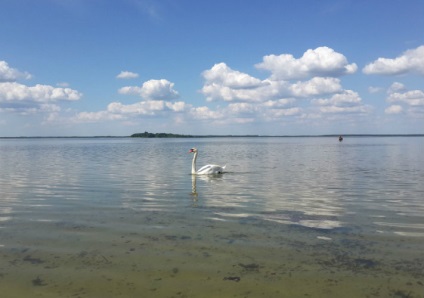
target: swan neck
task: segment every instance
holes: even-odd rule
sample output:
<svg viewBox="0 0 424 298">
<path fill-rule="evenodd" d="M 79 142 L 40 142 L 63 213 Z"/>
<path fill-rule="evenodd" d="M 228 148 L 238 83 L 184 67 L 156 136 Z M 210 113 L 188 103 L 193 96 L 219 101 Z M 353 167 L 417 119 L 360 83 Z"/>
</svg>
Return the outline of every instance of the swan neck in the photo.
<svg viewBox="0 0 424 298">
<path fill-rule="evenodd" d="M 192 162 L 192 174 L 195 174 L 196 172 L 196 164 L 197 156 L 198 152 L 196 152 L 198 151 L 194 152 L 194 154 Z"/>
</svg>

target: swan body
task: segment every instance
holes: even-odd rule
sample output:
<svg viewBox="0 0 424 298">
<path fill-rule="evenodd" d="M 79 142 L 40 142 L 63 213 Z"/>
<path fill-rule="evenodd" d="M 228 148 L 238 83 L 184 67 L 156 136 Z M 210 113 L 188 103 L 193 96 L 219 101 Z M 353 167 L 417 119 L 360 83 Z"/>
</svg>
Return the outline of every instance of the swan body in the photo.
<svg viewBox="0 0 424 298">
<path fill-rule="evenodd" d="M 222 174 L 224 171 L 226 166 L 223 166 L 211 164 L 206 165 L 202 167 L 198 170 L 196 170 L 196 163 L 198 152 L 197 148 L 193 148 L 189 150 L 189 153 L 194 153 L 193 159 L 192 162 L 192 169 L 191 173 L 197 175 L 205 175 Z"/>
</svg>

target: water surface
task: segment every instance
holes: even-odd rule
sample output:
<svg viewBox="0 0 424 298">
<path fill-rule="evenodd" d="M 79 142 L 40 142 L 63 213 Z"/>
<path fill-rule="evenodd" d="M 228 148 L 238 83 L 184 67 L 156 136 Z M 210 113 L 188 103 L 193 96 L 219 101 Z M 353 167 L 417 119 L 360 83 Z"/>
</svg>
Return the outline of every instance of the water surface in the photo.
<svg viewBox="0 0 424 298">
<path fill-rule="evenodd" d="M 0 292 L 7 297 L 424 297 L 424 154 L 424 137 L 365 137 L 347 138 L 341 143 L 335 138 L 305 138 L 121 139 L 0 139 Z M 190 174 L 192 156 L 187 151 L 192 147 L 199 148 L 198 167 L 208 163 L 226 164 L 228 172 L 217 176 L 197 177 Z"/>
</svg>

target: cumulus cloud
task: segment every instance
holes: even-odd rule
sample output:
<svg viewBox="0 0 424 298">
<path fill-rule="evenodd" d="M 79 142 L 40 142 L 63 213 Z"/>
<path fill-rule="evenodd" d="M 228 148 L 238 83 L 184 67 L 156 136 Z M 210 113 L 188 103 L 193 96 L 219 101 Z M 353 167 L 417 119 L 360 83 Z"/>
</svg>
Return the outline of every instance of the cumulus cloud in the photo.
<svg viewBox="0 0 424 298">
<path fill-rule="evenodd" d="M 194 107 L 189 111 L 190 117 L 191 115 L 194 119 L 203 120 L 215 120 L 222 119 L 224 118 L 224 114 L 222 111 L 218 110 L 215 111 L 210 109 L 209 107 L 203 106 L 201 107 Z"/>
<path fill-rule="evenodd" d="M 332 95 L 329 99 L 316 99 L 312 100 L 312 103 L 320 107 L 319 110 L 324 113 L 369 113 L 371 109 L 369 106 L 363 104 L 361 99 L 358 93 L 351 90 L 344 90 L 343 92 L 336 94 Z"/>
<path fill-rule="evenodd" d="M 316 99 L 312 101 L 314 104 L 322 106 L 353 106 L 357 105 L 361 103 L 361 99 L 358 93 L 351 90 L 346 90 L 342 93 L 338 94 L 334 94 L 331 98 L 327 99 Z"/>
<path fill-rule="evenodd" d="M 261 101 L 263 97 L 269 97 L 271 91 L 275 86 L 270 86 L 272 83 L 266 80 L 262 81 L 247 74 L 232 69 L 224 63 L 220 63 L 214 65 L 211 69 L 203 71 L 202 75 L 205 80 L 205 83 L 201 91 L 206 97 L 207 101 L 223 100 L 228 102 L 233 101 L 241 101 L 254 102 Z"/>
<path fill-rule="evenodd" d="M 253 114 L 257 112 L 260 106 L 255 104 L 249 103 L 232 103 L 228 105 L 227 110 L 232 114 Z"/>
<path fill-rule="evenodd" d="M 387 93 L 388 93 L 386 101 L 391 105 L 385 109 L 385 114 L 398 114 L 406 112 L 410 115 L 422 115 L 424 111 L 424 90 L 409 90 L 401 83 L 395 82 L 388 88 Z"/>
<path fill-rule="evenodd" d="M 78 123 L 89 123 L 100 122 L 108 120 L 118 120 L 123 119 L 123 115 L 118 114 L 114 114 L 107 111 L 100 111 L 98 112 L 81 112 L 75 115 L 71 120 L 71 122 Z"/>
<path fill-rule="evenodd" d="M 416 73 L 424 76 L 424 45 L 415 49 L 407 50 L 402 55 L 398 57 L 393 59 L 387 58 L 379 58 L 373 62 L 367 65 L 362 69 L 365 74 L 396 75 L 411 73 Z"/>
<path fill-rule="evenodd" d="M 399 105 L 393 105 L 389 106 L 389 107 L 385 109 L 385 113 L 388 114 L 398 114 L 403 112 L 403 107 Z"/>
<path fill-rule="evenodd" d="M 338 76 L 355 72 L 357 68 L 355 64 L 349 64 L 344 56 L 326 47 L 322 47 L 315 50 L 309 50 L 299 59 L 294 59 L 292 55 L 272 56 L 266 56 L 263 63 L 255 66 L 272 71 L 270 77 L 262 80 L 245 73 L 232 69 L 224 63 L 217 64 L 201 73 L 205 81 L 201 92 L 208 102 L 215 101 L 222 101 L 227 102 L 228 106 L 220 107 L 216 112 L 204 107 L 198 110 L 192 108 L 192 114 L 201 119 L 207 118 L 213 120 L 219 118 L 227 123 L 233 119 L 255 119 L 259 121 L 275 121 L 287 117 L 306 117 L 309 111 L 321 113 L 369 113 L 371 108 L 363 104 L 358 94 L 350 90 L 344 90 Z M 302 106 L 312 102 L 321 108 L 317 110 L 295 106 L 303 102 Z M 315 97 L 321 98 L 314 102 Z"/>
<path fill-rule="evenodd" d="M 64 83 L 57 84 L 62 87 L 56 87 L 48 85 L 38 84 L 30 86 L 16 82 L 20 79 L 30 79 L 31 75 L 26 72 L 22 72 L 10 67 L 5 61 L 0 61 L 0 112 L 16 113 L 22 115 L 30 115 L 38 113 L 42 113 L 48 115 L 58 115 L 62 108 L 58 104 L 59 102 L 76 101 L 82 97 L 82 94 L 76 90 L 69 88 L 67 88 L 68 84 Z M 52 118 L 54 117 L 47 116 L 47 118 Z"/>
<path fill-rule="evenodd" d="M 122 71 L 115 77 L 118 79 L 131 79 L 138 78 L 139 76 L 139 74 L 133 72 L 127 71 Z"/>
<path fill-rule="evenodd" d="M 420 90 L 410 90 L 412 91 L 401 92 L 397 92 L 389 94 L 387 101 L 390 103 L 401 102 L 406 104 L 410 106 L 424 106 L 424 91 Z"/>
<path fill-rule="evenodd" d="M 221 100 L 229 102 L 237 100 L 246 101 L 257 101 L 258 99 L 255 95 L 255 90 L 251 89 L 243 90 L 245 89 L 235 89 L 217 84 L 211 83 L 213 84 L 205 84 L 202 89 L 201 92 L 206 96 L 206 100 L 210 102 L 210 101 Z"/>
<path fill-rule="evenodd" d="M 256 68 L 271 71 L 271 79 L 278 80 L 288 80 L 308 78 L 317 76 L 322 77 L 336 77 L 356 72 L 357 66 L 355 63 L 349 64 L 346 57 L 342 54 L 336 52 L 332 49 L 328 47 L 319 47 L 314 50 L 310 49 L 305 52 L 302 57 L 298 59 L 294 58 L 292 54 L 273 55 L 263 56 L 263 62 L 256 64 Z"/>
<path fill-rule="evenodd" d="M 399 92 L 401 92 L 406 90 L 406 88 L 404 84 L 397 82 L 395 82 L 388 88 L 387 93 L 389 94 Z"/>
<path fill-rule="evenodd" d="M 223 86 L 235 89 L 239 89 L 254 88 L 259 87 L 264 84 L 262 81 L 247 74 L 234 70 L 233 70 L 224 63 L 215 64 L 210 70 L 205 70 L 202 74 L 205 80 L 210 84 L 214 84 Z"/>
<path fill-rule="evenodd" d="M 209 120 L 221 124 L 238 123 L 236 124 L 251 123 L 257 121 L 277 121 L 284 117 L 300 116 L 302 108 L 290 106 L 296 101 L 293 99 L 279 99 L 281 100 L 269 101 L 262 103 L 239 102 L 231 103 L 224 107 L 220 107 L 215 110 L 213 110 L 206 106 L 200 107 L 191 107 L 187 115 L 197 120 Z"/>
<path fill-rule="evenodd" d="M 29 79 L 33 76 L 27 72 L 22 72 L 16 69 L 9 67 L 8 63 L 5 61 L 0 61 L 0 83 L 3 82 L 12 82 L 16 81 L 20 79 Z"/>
<path fill-rule="evenodd" d="M 319 95 L 324 94 L 329 94 L 341 91 L 342 89 L 340 84 L 340 80 L 336 78 L 322 77 L 315 77 L 310 80 L 301 82 L 293 83 L 289 88 L 290 92 L 291 90 L 291 95 L 299 97 L 306 97 Z"/>
<path fill-rule="evenodd" d="M 129 86 L 119 89 L 119 94 L 133 94 L 138 95 L 147 100 L 171 100 L 175 99 L 179 97 L 179 93 L 174 89 L 174 83 L 168 81 L 164 79 L 158 80 L 153 80 L 153 79 L 143 83 L 142 87 L 134 86 Z"/>
<path fill-rule="evenodd" d="M 271 108 L 280 108 L 285 107 L 294 103 L 296 99 L 292 98 L 281 98 L 283 99 L 275 100 L 269 100 L 263 103 L 263 106 Z"/>
<path fill-rule="evenodd" d="M 320 110 L 323 113 L 356 113 L 354 114 L 358 113 L 365 114 L 370 112 L 370 107 L 361 105 L 362 106 L 357 106 L 343 107 L 335 106 L 321 107 Z"/>
<path fill-rule="evenodd" d="M 242 87 L 241 80 L 234 80 L 234 71 L 230 72 L 222 72 L 218 80 L 208 72 L 203 72 L 206 81 L 201 91 L 206 97 L 206 101 L 212 101 L 221 100 L 229 102 L 233 101 L 256 102 L 262 102 L 268 100 L 273 100 L 286 97 L 298 97 L 303 98 L 316 95 L 336 93 L 342 90 L 339 79 L 335 78 L 321 77 L 315 77 L 306 81 L 299 81 L 295 83 L 291 83 L 287 81 L 266 79 L 261 81 L 242 73 L 237 72 L 239 78 L 244 78 L 244 84 L 245 88 Z M 225 74 L 229 73 L 231 78 L 225 80 Z"/>
<path fill-rule="evenodd" d="M 173 101 L 179 97 L 179 93 L 174 89 L 174 84 L 166 79 L 145 81 L 141 86 L 127 86 L 117 90 L 121 94 L 132 94 L 140 96 L 142 101 L 131 104 L 125 104 L 121 102 L 113 102 L 108 104 L 103 111 L 78 113 L 72 120 L 76 123 L 110 121 L 133 121 L 139 118 L 153 117 L 170 118 L 180 122 L 191 121 L 207 121 L 218 124 L 279 121 L 284 118 L 301 119 L 310 119 L 319 117 L 324 113 L 367 113 L 372 109 L 363 103 L 357 92 L 343 89 L 339 76 L 354 73 L 357 68 L 355 63 L 349 64 L 345 56 L 327 47 L 323 47 L 306 51 L 302 57 L 296 60 L 292 55 L 266 56 L 261 64 L 255 65 L 259 68 L 270 70 L 271 74 L 268 78 L 260 79 L 246 73 L 230 68 L 226 63 L 218 63 L 201 73 L 205 83 L 200 91 L 205 96 L 206 102 L 217 101 L 225 101 L 222 105 L 213 108 L 209 106 L 193 106 L 183 101 Z M 128 75 L 121 72 L 123 78 Z"/>
<path fill-rule="evenodd" d="M 368 92 L 374 94 L 374 93 L 378 93 L 384 90 L 384 89 L 380 87 L 371 86 L 369 87 L 368 88 Z"/>
<path fill-rule="evenodd" d="M 44 85 L 38 84 L 34 86 L 28 86 L 14 82 L 7 82 L 5 83 L 0 83 L 0 104 L 4 102 L 13 102 L 24 101 L 42 103 L 52 102 L 59 101 L 75 101 L 81 98 L 82 94 L 77 91 L 70 88 L 58 88 L 48 85 Z"/>
<path fill-rule="evenodd" d="M 44 104 L 20 103 L 16 104 L 16 103 L 12 104 L 8 103 L 0 103 L 0 112 L 5 112 L 14 113 L 22 115 L 32 115 L 37 113 L 41 113 L 56 114 L 61 111 L 61 107 L 55 104 Z"/>
<path fill-rule="evenodd" d="M 119 114 L 149 115 L 153 115 L 157 112 L 168 110 L 176 112 L 181 112 L 185 110 L 189 105 L 183 102 L 169 102 L 161 100 L 152 100 L 150 101 L 144 101 L 133 104 L 127 105 L 118 102 L 114 102 L 108 105 L 107 110 L 112 113 Z"/>
<path fill-rule="evenodd" d="M 316 96 L 341 92 L 342 88 L 338 76 L 355 72 L 357 68 L 356 64 L 349 64 L 345 56 L 327 47 L 320 47 L 314 50 L 307 50 L 300 59 L 295 59 L 291 54 L 285 54 L 278 56 L 273 55 L 265 56 L 262 63 L 256 65 L 257 68 L 270 70 L 271 74 L 269 78 L 261 80 L 242 72 L 232 69 L 224 63 L 215 64 L 211 69 L 205 70 L 202 74 L 205 82 L 201 92 L 205 96 L 207 101 L 213 101 L 222 100 L 228 102 L 238 101 L 247 102 L 262 102 L 275 99 L 288 97 L 307 98 L 311 96 Z M 296 78 L 297 82 L 293 82 Z"/>
<path fill-rule="evenodd" d="M 192 106 L 183 102 L 171 102 L 160 100 L 150 100 L 127 105 L 119 102 L 113 102 L 108 105 L 106 110 L 97 112 L 83 112 L 79 113 L 73 118 L 73 122 L 77 122 L 81 123 L 88 122 L 95 122 L 115 120 L 125 120 L 132 117 L 145 116 L 155 116 L 162 113 L 171 112 L 183 112 L 190 109 Z"/>
<path fill-rule="evenodd" d="M 293 108 L 275 109 L 271 109 L 265 112 L 267 113 L 263 115 L 266 120 L 271 120 L 280 119 L 284 117 L 294 116 L 299 115 L 302 113 L 302 109 L 298 107 L 291 107 Z"/>
</svg>

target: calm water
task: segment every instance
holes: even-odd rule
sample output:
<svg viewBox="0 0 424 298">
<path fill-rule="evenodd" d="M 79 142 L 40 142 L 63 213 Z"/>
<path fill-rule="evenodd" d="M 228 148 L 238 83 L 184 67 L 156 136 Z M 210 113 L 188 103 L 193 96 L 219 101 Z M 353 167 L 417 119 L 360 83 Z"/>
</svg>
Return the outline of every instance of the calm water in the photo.
<svg viewBox="0 0 424 298">
<path fill-rule="evenodd" d="M 405 137 L 347 138 L 341 143 L 335 138 L 133 139 L 0 139 L 0 297 L 424 297 L 424 138 Z M 186 152 L 193 146 L 199 148 L 198 167 L 208 163 L 226 164 L 228 173 L 211 177 L 195 177 L 190 174 L 192 156 Z"/>
</svg>

